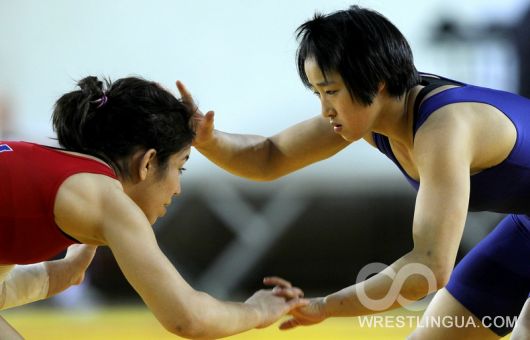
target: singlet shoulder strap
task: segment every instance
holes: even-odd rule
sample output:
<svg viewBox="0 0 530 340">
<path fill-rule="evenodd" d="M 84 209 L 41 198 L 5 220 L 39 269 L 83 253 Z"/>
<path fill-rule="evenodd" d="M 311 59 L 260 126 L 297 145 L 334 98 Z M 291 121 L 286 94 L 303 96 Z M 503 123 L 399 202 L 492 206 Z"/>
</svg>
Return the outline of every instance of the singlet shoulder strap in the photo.
<svg viewBox="0 0 530 340">
<path fill-rule="evenodd" d="M 106 175 L 115 179 L 117 179 L 117 175 L 114 169 L 109 165 L 110 161 L 105 161 L 101 156 L 94 154 L 84 154 L 74 151 L 57 147 L 32 143 L 29 143 L 39 147 L 54 151 L 59 152 L 64 155 L 78 159 L 84 162 L 92 163 L 92 170 L 95 170 L 99 173 Z"/>
<path fill-rule="evenodd" d="M 460 82 L 447 78 L 432 74 L 420 73 L 421 79 L 420 85 L 425 86 L 420 91 L 416 97 L 413 108 L 414 121 L 413 130 L 413 137 L 419 128 L 425 121 L 429 117 L 432 112 L 423 112 L 420 107 L 426 96 L 431 92 L 436 89 L 440 87 L 449 85 L 462 86 L 467 84 Z"/>
<path fill-rule="evenodd" d="M 389 157 L 389 150 L 390 146 L 388 140 L 389 139 L 385 136 L 375 132 L 372 132 L 372 136 L 378 150 L 384 154 Z"/>
</svg>

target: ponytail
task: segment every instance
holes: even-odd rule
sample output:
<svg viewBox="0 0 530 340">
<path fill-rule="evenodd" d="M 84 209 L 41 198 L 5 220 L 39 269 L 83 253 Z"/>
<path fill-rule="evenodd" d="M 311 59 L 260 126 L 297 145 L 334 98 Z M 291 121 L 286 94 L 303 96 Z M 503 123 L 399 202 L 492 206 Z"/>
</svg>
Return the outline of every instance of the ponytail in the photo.
<svg viewBox="0 0 530 340">
<path fill-rule="evenodd" d="M 55 104 L 52 120 L 59 142 L 62 146 L 69 150 L 80 152 L 90 152 L 90 142 L 87 138 L 86 133 L 86 125 L 95 115 L 97 110 L 101 109 L 101 98 L 106 97 L 102 82 L 97 77 L 89 76 L 79 81 L 77 85 L 80 89 L 63 95 Z"/>
</svg>

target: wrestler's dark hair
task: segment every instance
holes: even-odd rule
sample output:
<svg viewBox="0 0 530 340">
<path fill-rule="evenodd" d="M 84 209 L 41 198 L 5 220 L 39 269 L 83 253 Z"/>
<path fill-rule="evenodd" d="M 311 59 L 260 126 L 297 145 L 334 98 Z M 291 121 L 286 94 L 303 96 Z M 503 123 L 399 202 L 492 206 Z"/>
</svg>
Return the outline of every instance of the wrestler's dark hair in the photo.
<svg viewBox="0 0 530 340">
<path fill-rule="evenodd" d="M 396 27 L 387 19 L 377 12 L 357 6 L 353 6 L 346 10 L 338 11 L 327 15 L 317 14 L 310 20 L 298 27 L 296 34 L 299 44 L 296 57 L 299 74 L 305 86 L 311 88 L 304 67 L 305 60 L 313 57 L 325 76 L 331 72 L 336 71 L 341 75 L 353 99 L 365 105 L 371 104 L 379 88 L 380 84 L 384 82 L 390 96 L 400 97 L 409 89 L 418 84 L 420 80 L 418 73 L 414 65 L 412 51 L 406 39 Z"/>
<path fill-rule="evenodd" d="M 52 120 L 59 144 L 66 149 L 99 157 L 111 165 L 117 174 L 123 178 L 131 178 L 130 163 L 132 155 L 139 150 L 155 149 L 157 164 L 160 170 L 165 171 L 170 156 L 191 145 L 194 135 L 191 122 L 192 110 L 169 92 L 156 83 L 135 77 L 122 78 L 114 82 L 106 79 L 105 83 L 93 75 L 80 80 L 77 84 L 79 89 L 65 94 L 59 98 L 55 105 Z"/>
</svg>

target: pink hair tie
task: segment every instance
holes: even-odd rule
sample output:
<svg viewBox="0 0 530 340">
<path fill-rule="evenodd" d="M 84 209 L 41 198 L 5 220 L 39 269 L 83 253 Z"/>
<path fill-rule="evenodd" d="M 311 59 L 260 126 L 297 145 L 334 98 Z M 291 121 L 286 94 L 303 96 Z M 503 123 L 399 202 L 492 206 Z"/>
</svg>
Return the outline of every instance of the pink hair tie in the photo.
<svg viewBox="0 0 530 340">
<path fill-rule="evenodd" d="M 97 109 L 100 108 L 106 104 L 108 100 L 108 97 L 104 94 L 103 93 L 102 97 L 94 101 L 93 102 L 93 103 L 97 103 L 99 105 L 95 108 Z"/>
</svg>

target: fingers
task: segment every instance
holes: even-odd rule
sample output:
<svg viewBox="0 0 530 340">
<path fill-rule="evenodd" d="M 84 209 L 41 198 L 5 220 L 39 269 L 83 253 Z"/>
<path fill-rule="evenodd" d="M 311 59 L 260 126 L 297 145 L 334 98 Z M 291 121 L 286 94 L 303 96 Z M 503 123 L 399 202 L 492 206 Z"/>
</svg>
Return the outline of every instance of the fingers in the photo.
<svg viewBox="0 0 530 340">
<path fill-rule="evenodd" d="M 177 88 L 183 100 L 188 101 L 193 101 L 191 94 L 187 89 L 183 83 L 181 81 L 177 80 L 176 83 Z"/>
<path fill-rule="evenodd" d="M 291 319 L 281 323 L 279 327 L 280 330 L 287 330 L 292 329 L 300 325 L 300 323 L 295 318 L 291 318 Z"/>
<path fill-rule="evenodd" d="M 196 124 L 202 123 L 200 124 L 204 125 L 205 124 L 209 126 L 213 125 L 214 117 L 215 114 L 214 111 L 208 111 L 204 116 L 198 109 L 194 112 L 193 117 L 193 119 Z"/>
<path fill-rule="evenodd" d="M 71 282 L 71 285 L 79 285 L 83 282 L 85 277 L 85 273 L 83 272 L 78 276 L 73 278 Z"/>
<path fill-rule="evenodd" d="M 84 244 L 83 245 L 84 250 L 89 251 L 96 251 L 98 246 L 94 245 Z"/>
<path fill-rule="evenodd" d="M 89 265 L 92 261 L 94 257 L 96 252 L 97 246 L 81 244 L 77 244 L 69 247 L 65 256 L 64 260 L 80 270 L 84 271 Z"/>
<path fill-rule="evenodd" d="M 283 288 L 279 286 L 275 286 L 272 291 L 274 295 L 282 297 L 289 299 L 300 298 L 304 296 L 303 292 L 300 288 L 296 287 L 288 288 Z"/>
<path fill-rule="evenodd" d="M 202 125 L 210 128 L 213 126 L 214 116 L 214 111 L 209 111 L 205 114 L 202 113 L 198 106 L 195 102 L 191 94 L 184 85 L 181 81 L 177 80 L 176 83 L 177 88 L 181 96 L 181 100 L 192 110 L 193 114 L 193 121 L 194 127 L 198 127 Z M 201 127 L 202 130 L 206 127 Z M 203 124 L 206 123 L 206 125 Z"/>
<path fill-rule="evenodd" d="M 204 117 L 208 124 L 213 123 L 214 117 L 214 111 L 208 111 L 205 115 L 205 117 Z"/>
<path fill-rule="evenodd" d="M 287 301 L 287 303 L 289 306 L 291 310 L 299 308 L 308 306 L 310 304 L 310 300 L 308 299 L 296 298 L 298 299 L 294 299 Z"/>
<path fill-rule="evenodd" d="M 291 299 L 300 298 L 304 296 L 303 291 L 297 287 L 293 287 L 291 283 L 285 279 L 278 277 L 275 276 L 271 277 L 265 277 L 263 281 L 265 285 L 274 285 L 272 292 L 277 296 L 283 297 L 287 299 Z"/>
<path fill-rule="evenodd" d="M 193 110 L 194 114 L 199 114 L 199 116 L 203 116 L 202 115 L 199 110 L 197 105 L 195 103 L 191 94 L 187 89 L 183 83 L 177 79 L 176 84 L 177 88 L 181 96 L 181 100 L 186 104 Z"/>
<path fill-rule="evenodd" d="M 65 257 L 73 256 L 77 256 L 80 254 L 88 254 L 95 253 L 97 246 L 84 244 L 73 244 L 68 247 L 67 250 Z"/>
<path fill-rule="evenodd" d="M 288 281 L 282 278 L 274 276 L 270 277 L 266 277 L 262 280 L 265 285 L 278 286 L 282 288 L 291 288 L 292 286 L 292 284 Z"/>
</svg>

